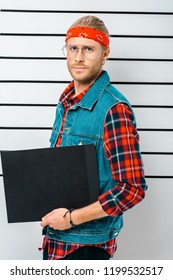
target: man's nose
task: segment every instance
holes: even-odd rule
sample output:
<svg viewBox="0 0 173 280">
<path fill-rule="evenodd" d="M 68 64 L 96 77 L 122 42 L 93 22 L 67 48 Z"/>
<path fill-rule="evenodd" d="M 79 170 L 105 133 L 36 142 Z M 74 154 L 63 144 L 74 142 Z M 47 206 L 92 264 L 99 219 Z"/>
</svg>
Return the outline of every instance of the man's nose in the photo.
<svg viewBox="0 0 173 280">
<path fill-rule="evenodd" d="M 75 61 L 84 61 L 84 56 L 82 48 L 79 48 L 77 52 L 75 57 Z"/>
</svg>

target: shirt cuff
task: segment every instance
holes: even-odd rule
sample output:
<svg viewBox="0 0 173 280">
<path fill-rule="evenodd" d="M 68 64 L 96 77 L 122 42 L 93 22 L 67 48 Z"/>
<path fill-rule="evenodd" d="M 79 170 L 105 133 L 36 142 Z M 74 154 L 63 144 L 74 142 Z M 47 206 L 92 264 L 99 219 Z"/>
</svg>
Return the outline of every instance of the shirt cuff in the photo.
<svg viewBox="0 0 173 280">
<path fill-rule="evenodd" d="M 122 215 L 123 213 L 120 208 L 117 204 L 114 203 L 116 203 L 112 193 L 110 189 L 108 192 L 107 190 L 107 192 L 103 194 L 98 197 L 98 201 L 100 202 L 101 206 L 103 209 L 108 215 L 113 217 L 116 216 Z"/>
</svg>

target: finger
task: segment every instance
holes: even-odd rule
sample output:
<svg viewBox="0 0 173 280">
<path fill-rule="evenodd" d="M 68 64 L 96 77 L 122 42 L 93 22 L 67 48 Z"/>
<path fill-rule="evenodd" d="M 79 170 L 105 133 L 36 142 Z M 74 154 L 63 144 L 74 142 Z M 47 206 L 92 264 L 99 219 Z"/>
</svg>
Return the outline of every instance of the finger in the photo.
<svg viewBox="0 0 173 280">
<path fill-rule="evenodd" d="M 53 213 L 53 211 L 50 212 L 44 216 L 43 215 L 42 220 L 44 220 L 50 217 Z"/>
<path fill-rule="evenodd" d="M 44 227 L 48 225 L 48 221 L 49 220 L 45 219 L 41 221 L 40 224 L 43 228 Z"/>
</svg>

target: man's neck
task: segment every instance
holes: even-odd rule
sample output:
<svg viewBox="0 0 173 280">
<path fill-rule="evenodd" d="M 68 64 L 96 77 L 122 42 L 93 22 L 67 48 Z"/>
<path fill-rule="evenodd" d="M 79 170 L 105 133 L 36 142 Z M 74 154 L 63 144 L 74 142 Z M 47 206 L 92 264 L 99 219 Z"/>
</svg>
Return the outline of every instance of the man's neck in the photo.
<svg viewBox="0 0 173 280">
<path fill-rule="evenodd" d="M 74 80 L 75 96 L 76 96 L 82 92 L 94 83 L 99 76 L 100 76 L 102 72 L 103 71 L 99 72 L 97 76 L 91 80 L 85 83 L 82 83 L 78 81 Z"/>
<path fill-rule="evenodd" d="M 74 97 L 78 95 L 91 85 L 93 82 L 85 84 L 80 83 L 76 81 L 74 81 L 74 85 L 75 91 Z"/>
</svg>

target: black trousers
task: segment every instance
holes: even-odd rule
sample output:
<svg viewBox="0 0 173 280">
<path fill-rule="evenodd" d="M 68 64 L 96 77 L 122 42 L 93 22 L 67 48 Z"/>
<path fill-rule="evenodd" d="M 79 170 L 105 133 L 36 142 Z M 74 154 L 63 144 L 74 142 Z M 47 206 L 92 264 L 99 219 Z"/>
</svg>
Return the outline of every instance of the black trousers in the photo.
<svg viewBox="0 0 173 280">
<path fill-rule="evenodd" d="M 61 260 L 109 260 L 110 258 L 110 256 L 104 249 L 96 247 L 86 246 L 81 248 L 80 248 L 71 253 Z M 47 247 L 46 247 L 43 252 L 43 260 L 47 260 L 48 258 Z"/>
</svg>

